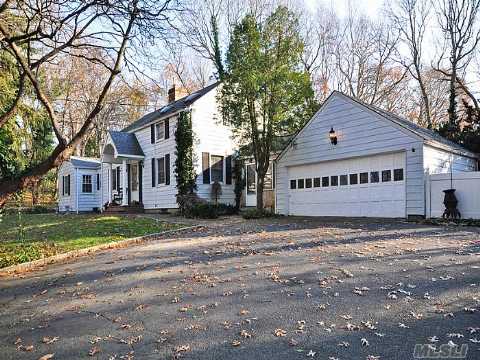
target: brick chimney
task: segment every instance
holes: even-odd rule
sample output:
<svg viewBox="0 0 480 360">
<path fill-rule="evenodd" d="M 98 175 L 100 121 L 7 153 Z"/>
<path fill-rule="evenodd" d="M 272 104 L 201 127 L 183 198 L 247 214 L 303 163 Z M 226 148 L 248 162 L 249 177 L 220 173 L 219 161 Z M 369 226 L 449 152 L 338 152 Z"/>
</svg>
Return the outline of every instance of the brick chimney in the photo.
<svg viewBox="0 0 480 360">
<path fill-rule="evenodd" d="M 168 91 L 168 103 L 174 102 L 176 99 L 176 91 L 175 84 L 173 84 L 171 88 Z"/>
</svg>

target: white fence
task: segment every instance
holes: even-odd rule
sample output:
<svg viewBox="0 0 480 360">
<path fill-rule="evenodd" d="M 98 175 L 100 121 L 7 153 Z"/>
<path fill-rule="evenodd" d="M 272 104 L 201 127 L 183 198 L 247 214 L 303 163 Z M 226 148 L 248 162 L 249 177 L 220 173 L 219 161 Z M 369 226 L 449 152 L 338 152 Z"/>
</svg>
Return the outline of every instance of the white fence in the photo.
<svg viewBox="0 0 480 360">
<path fill-rule="evenodd" d="M 431 175 L 426 177 L 426 218 L 433 218 L 441 217 L 445 208 L 443 203 L 444 195 L 443 190 L 452 188 L 456 190 L 455 194 L 458 200 L 458 205 L 457 207 L 460 212 L 463 219 L 480 219 L 480 172 L 471 172 L 455 173 L 454 171 L 451 182 L 451 174 L 439 174 Z"/>
</svg>

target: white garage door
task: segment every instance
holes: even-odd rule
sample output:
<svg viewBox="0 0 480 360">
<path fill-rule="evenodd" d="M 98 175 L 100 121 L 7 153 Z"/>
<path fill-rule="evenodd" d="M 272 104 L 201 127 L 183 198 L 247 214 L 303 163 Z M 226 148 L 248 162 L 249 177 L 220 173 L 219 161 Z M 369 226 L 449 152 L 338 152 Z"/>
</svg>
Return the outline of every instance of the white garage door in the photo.
<svg viewBox="0 0 480 360">
<path fill-rule="evenodd" d="M 316 164 L 297 166 L 288 168 L 289 180 L 289 211 L 290 215 L 315 216 L 379 217 L 405 217 L 406 212 L 405 167 L 405 152 L 325 162 Z"/>
</svg>

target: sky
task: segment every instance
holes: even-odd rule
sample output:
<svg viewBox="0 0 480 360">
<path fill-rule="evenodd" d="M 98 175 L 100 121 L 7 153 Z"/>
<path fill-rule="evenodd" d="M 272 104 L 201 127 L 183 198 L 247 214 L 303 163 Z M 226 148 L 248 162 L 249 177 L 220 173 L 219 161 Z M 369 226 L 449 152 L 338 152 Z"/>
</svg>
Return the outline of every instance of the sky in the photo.
<svg viewBox="0 0 480 360">
<path fill-rule="evenodd" d="M 313 10 L 317 7 L 317 4 L 321 4 L 331 8 L 335 9 L 338 15 L 342 17 L 346 14 L 348 5 L 349 2 L 355 6 L 361 12 L 372 18 L 376 17 L 384 1 L 382 0 L 318 0 L 304 0 L 306 5 Z"/>
</svg>

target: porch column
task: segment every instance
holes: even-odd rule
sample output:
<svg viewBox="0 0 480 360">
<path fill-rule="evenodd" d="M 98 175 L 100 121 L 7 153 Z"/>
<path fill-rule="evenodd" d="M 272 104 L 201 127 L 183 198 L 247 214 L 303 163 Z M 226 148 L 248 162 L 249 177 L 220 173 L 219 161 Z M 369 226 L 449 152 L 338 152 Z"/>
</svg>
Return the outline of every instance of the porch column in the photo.
<svg viewBox="0 0 480 360">
<path fill-rule="evenodd" d="M 122 200 L 122 206 L 127 206 L 128 204 L 128 187 L 127 166 L 127 162 L 124 158 L 124 160 L 122 160 L 122 185 L 123 189 Z"/>
<path fill-rule="evenodd" d="M 109 165 L 108 174 L 107 178 L 108 180 L 107 192 L 108 190 L 108 201 L 110 205 L 112 202 L 112 197 L 113 187 L 112 189 L 113 183 L 112 175 L 113 173 L 113 165 L 110 161 Z"/>
</svg>

